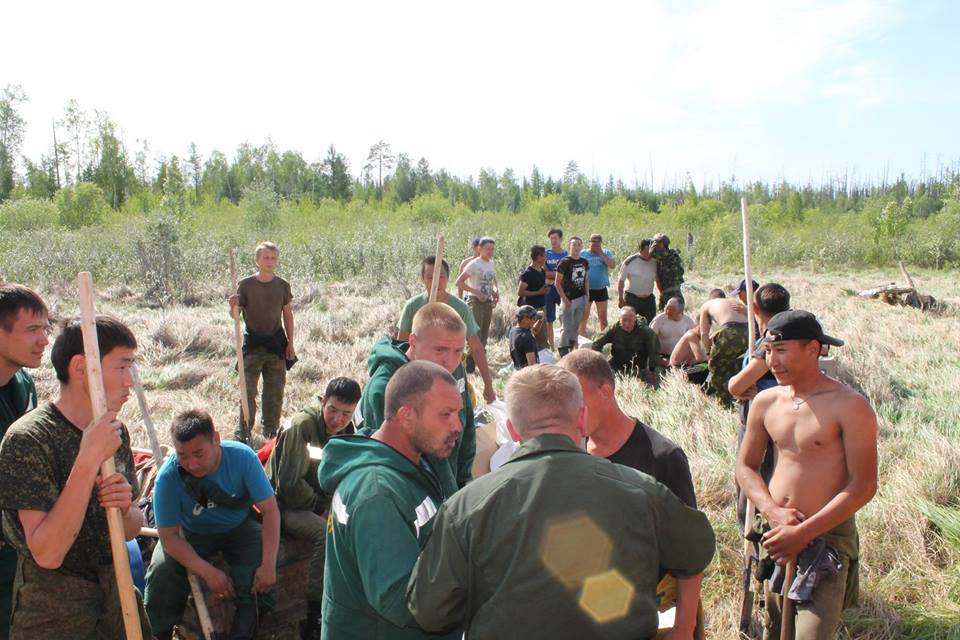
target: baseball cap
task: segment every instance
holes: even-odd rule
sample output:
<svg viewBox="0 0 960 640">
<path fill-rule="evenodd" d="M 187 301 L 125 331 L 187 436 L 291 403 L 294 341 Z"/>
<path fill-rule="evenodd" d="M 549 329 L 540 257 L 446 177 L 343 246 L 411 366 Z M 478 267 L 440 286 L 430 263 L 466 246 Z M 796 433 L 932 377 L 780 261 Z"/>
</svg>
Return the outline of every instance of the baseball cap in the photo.
<svg viewBox="0 0 960 640">
<path fill-rule="evenodd" d="M 730 295 L 738 294 L 746 290 L 746 280 L 742 279 L 739 283 L 737 287 L 732 291 Z M 757 281 L 751 279 L 753 291 L 755 291 L 760 287 Z"/>
<path fill-rule="evenodd" d="M 764 338 L 764 342 L 779 342 L 789 340 L 816 340 L 822 344 L 837 346 L 844 346 L 844 341 L 824 334 L 821 324 L 812 312 L 801 310 L 789 310 L 777 314 L 771 318 L 767 325 L 767 329 Z"/>
<path fill-rule="evenodd" d="M 518 320 L 529 319 L 533 319 L 537 317 L 537 310 L 533 306 L 529 305 L 523 305 L 518 308 L 516 313 L 516 317 Z"/>
</svg>

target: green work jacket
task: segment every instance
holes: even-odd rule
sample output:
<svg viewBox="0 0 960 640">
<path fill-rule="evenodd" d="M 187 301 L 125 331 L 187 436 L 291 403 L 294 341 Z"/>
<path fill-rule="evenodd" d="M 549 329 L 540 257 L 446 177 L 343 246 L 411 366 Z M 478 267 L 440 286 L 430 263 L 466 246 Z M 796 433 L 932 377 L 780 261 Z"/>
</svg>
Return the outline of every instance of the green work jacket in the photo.
<svg viewBox="0 0 960 640">
<path fill-rule="evenodd" d="M 628 332 L 621 326 L 619 321 L 610 326 L 607 330 L 595 339 L 591 348 L 600 352 L 605 344 L 611 344 L 611 366 L 618 371 L 623 371 L 633 369 L 640 371 L 647 370 L 652 371 L 656 369 L 660 352 L 660 343 L 659 338 L 655 332 L 647 326 L 644 318 L 638 316 L 636 324 L 632 332 Z"/>
</svg>

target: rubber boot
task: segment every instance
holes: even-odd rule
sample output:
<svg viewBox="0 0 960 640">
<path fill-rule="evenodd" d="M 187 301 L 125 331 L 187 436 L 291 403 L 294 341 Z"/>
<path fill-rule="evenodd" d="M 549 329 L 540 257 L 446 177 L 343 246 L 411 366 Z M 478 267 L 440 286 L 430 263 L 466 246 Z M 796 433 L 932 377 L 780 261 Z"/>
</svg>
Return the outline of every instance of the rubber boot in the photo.
<svg viewBox="0 0 960 640">
<path fill-rule="evenodd" d="M 561 346 L 562 347 L 558 347 L 558 352 L 561 358 L 570 353 L 571 349 L 569 346 L 565 347 Z"/>
<path fill-rule="evenodd" d="M 255 636 L 258 625 L 258 615 L 256 603 L 244 603 L 237 606 L 230 632 L 228 636 L 228 640 L 253 640 Z"/>
<path fill-rule="evenodd" d="M 322 603 L 318 601 L 307 601 L 307 616 L 302 627 L 301 640 L 320 640 L 321 636 L 322 614 Z"/>
</svg>

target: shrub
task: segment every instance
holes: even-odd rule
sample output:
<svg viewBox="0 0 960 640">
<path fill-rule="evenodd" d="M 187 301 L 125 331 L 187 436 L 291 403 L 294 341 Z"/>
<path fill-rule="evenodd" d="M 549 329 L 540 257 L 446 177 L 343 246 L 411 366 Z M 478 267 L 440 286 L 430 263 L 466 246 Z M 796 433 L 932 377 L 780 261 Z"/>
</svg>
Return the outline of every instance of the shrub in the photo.
<svg viewBox="0 0 960 640">
<path fill-rule="evenodd" d="M 9 231 L 24 231 L 34 229 L 50 228 L 56 224 L 58 215 L 57 207 L 50 201 L 27 196 L 17 200 L 11 200 L 0 204 L 0 228 Z"/>
<path fill-rule="evenodd" d="M 102 223 L 105 219 L 109 210 L 109 206 L 100 187 L 92 183 L 82 182 L 74 187 L 70 186 L 62 188 L 56 195 L 56 200 L 59 213 L 59 223 L 66 228 L 75 229 Z"/>
</svg>

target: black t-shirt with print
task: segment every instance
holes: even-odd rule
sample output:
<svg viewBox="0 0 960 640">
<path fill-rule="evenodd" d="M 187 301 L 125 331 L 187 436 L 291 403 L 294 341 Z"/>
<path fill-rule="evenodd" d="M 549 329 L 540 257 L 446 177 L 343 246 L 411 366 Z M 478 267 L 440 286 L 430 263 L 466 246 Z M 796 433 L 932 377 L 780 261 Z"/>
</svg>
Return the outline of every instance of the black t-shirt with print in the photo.
<svg viewBox="0 0 960 640">
<path fill-rule="evenodd" d="M 572 300 L 586 295 L 586 290 L 587 276 L 589 269 L 589 262 L 583 258 L 575 258 L 568 256 L 560 261 L 557 267 L 557 272 L 562 274 L 562 287 L 564 292 L 568 299 Z"/>
</svg>

